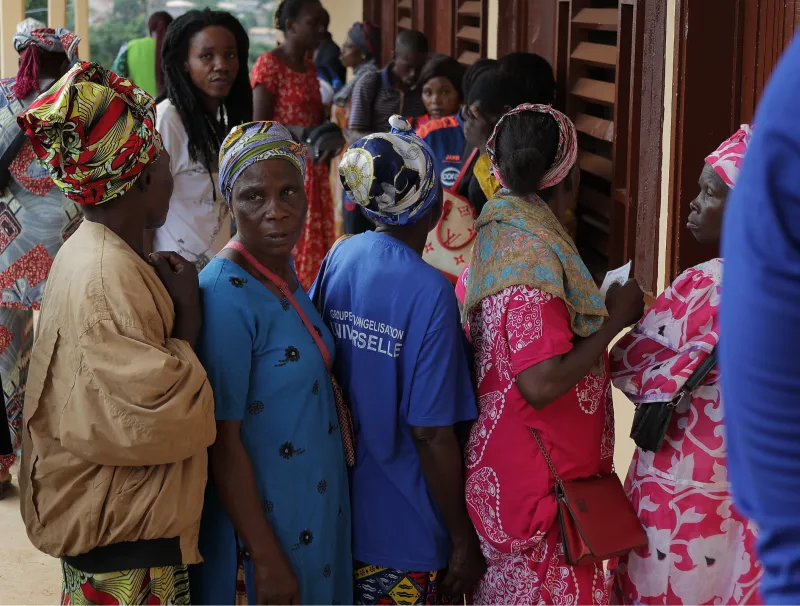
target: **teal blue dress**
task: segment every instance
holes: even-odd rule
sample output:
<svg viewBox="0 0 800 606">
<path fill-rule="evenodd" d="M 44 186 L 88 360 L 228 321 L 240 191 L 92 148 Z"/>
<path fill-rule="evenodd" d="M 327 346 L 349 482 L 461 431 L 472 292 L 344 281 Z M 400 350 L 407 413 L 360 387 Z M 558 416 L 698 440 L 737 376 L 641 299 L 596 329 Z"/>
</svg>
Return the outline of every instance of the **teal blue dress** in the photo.
<svg viewBox="0 0 800 606">
<path fill-rule="evenodd" d="M 241 437 L 254 469 L 263 510 L 299 580 L 302 604 L 352 604 L 351 530 L 348 479 L 331 381 L 318 347 L 290 302 L 275 295 L 239 265 L 217 257 L 199 274 L 204 318 L 197 352 L 207 371 L 214 392 L 216 420 L 241 420 Z M 193 604 L 233 604 L 235 595 L 238 552 L 245 550 L 219 500 L 212 477 L 209 477 L 200 532 L 200 551 L 205 563 L 193 568 L 191 580 Z M 331 352 L 335 352 L 334 339 L 304 291 L 293 293 Z M 243 553 L 248 601 L 255 604 L 252 565 L 247 554 Z"/>
</svg>

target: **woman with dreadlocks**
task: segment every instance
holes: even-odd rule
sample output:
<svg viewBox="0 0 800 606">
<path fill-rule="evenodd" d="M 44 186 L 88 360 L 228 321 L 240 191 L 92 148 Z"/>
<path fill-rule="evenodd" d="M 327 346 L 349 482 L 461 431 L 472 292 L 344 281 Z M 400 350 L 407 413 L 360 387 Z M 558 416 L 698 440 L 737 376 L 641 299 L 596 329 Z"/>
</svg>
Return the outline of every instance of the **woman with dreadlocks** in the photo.
<svg viewBox="0 0 800 606">
<path fill-rule="evenodd" d="M 22 22 L 14 39 L 14 47 L 20 54 L 19 69 L 15 77 L 0 80 L 0 272 L 3 276 L 0 292 L 0 372 L 7 416 L 15 449 L 19 448 L 21 441 L 22 405 L 24 399 L 28 364 L 33 341 L 33 310 L 39 309 L 46 279 L 56 254 L 64 240 L 77 228 L 82 216 L 76 205 L 60 193 L 47 172 L 37 160 L 32 145 L 17 126 L 16 117 L 68 70 L 71 62 L 77 58 L 78 37 L 68 30 L 41 28 L 30 30 L 28 22 Z M 0 499 L 11 484 L 10 468 L 17 458 L 13 452 L 0 455 Z M 7 421 L 0 413 L 0 424 Z"/>
<path fill-rule="evenodd" d="M 284 42 L 276 49 L 259 57 L 251 73 L 255 120 L 272 120 L 285 125 L 296 139 L 301 139 L 303 130 L 318 126 L 325 120 L 324 111 L 315 67 L 309 57 L 321 42 L 325 33 L 325 21 L 324 10 L 319 0 L 282 0 L 275 13 L 276 25 L 284 34 Z M 308 289 L 315 279 L 323 258 L 334 241 L 334 216 L 327 161 L 309 162 L 305 176 L 305 189 L 308 199 L 308 209 L 304 230 L 294 249 L 295 267 L 304 288 Z"/>
<path fill-rule="evenodd" d="M 206 9 L 190 11 L 175 20 L 168 29 L 162 52 L 166 98 L 158 105 L 157 126 L 170 157 L 170 167 L 175 182 L 167 222 L 155 231 L 153 250 L 175 251 L 201 269 L 221 250 L 230 238 L 230 215 L 218 187 L 217 157 L 221 143 L 231 128 L 250 120 L 252 116 L 252 97 L 249 86 L 247 60 L 250 40 L 240 22 L 228 12 L 217 12 Z"/>
</svg>

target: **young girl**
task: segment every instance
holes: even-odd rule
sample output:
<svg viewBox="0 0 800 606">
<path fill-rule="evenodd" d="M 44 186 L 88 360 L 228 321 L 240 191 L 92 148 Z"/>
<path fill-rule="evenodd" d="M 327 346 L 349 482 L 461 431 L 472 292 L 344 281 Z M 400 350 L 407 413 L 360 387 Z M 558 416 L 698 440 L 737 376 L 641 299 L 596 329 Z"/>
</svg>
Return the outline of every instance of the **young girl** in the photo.
<svg viewBox="0 0 800 606">
<path fill-rule="evenodd" d="M 324 10 L 319 0 L 282 0 L 276 12 L 276 25 L 284 34 L 284 42 L 276 49 L 259 57 L 254 66 L 251 75 L 255 121 L 273 120 L 286 126 L 296 139 L 300 139 L 304 130 L 320 125 L 325 119 L 320 90 L 313 62 L 308 58 L 322 41 L 325 33 Z M 308 289 L 315 278 L 323 258 L 334 241 L 334 219 L 329 177 L 328 161 L 315 163 L 309 162 L 305 177 L 305 188 L 308 199 L 308 209 L 304 230 L 294 249 L 295 267 L 304 288 Z"/>
<path fill-rule="evenodd" d="M 230 215 L 219 191 L 217 159 L 221 142 L 232 127 L 250 120 L 252 115 L 252 99 L 249 89 L 247 62 L 249 39 L 243 27 L 229 12 L 189 11 L 170 25 L 163 47 L 163 64 L 167 99 L 158 104 L 157 126 L 170 157 L 170 168 L 174 178 L 174 188 L 166 223 L 155 231 L 153 249 L 176 251 L 201 269 L 221 250 L 230 238 Z"/>
</svg>

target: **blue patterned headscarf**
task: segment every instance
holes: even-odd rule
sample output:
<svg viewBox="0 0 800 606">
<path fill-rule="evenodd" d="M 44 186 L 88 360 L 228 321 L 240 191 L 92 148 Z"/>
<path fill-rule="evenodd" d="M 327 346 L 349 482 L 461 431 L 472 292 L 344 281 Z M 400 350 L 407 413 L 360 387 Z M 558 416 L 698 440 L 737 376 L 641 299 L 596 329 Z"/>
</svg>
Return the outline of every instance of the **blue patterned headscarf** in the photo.
<svg viewBox="0 0 800 606">
<path fill-rule="evenodd" d="M 306 147 L 295 142 L 287 128 L 276 122 L 262 121 L 248 123 L 235 127 L 223 142 L 220 149 L 219 164 L 220 188 L 229 206 L 230 205 L 233 187 L 236 181 L 247 168 L 258 162 L 278 157 L 289 162 L 305 177 L 306 163 Z"/>
<path fill-rule="evenodd" d="M 77 51 L 80 39 L 75 33 L 63 28 L 44 28 L 28 31 L 28 27 L 20 27 L 13 38 L 13 44 L 16 51 L 21 54 L 25 50 L 31 46 L 36 46 L 47 52 L 65 53 L 71 63 L 77 58 Z"/>
<path fill-rule="evenodd" d="M 419 138 L 405 119 L 396 115 L 390 118 L 391 133 L 372 134 L 353 143 L 346 151 L 339 165 L 340 181 L 354 202 L 360 205 L 371 219 L 385 224 L 405 226 L 417 222 L 434 206 L 439 197 L 438 177 L 434 168 L 434 156 L 429 147 Z"/>
</svg>

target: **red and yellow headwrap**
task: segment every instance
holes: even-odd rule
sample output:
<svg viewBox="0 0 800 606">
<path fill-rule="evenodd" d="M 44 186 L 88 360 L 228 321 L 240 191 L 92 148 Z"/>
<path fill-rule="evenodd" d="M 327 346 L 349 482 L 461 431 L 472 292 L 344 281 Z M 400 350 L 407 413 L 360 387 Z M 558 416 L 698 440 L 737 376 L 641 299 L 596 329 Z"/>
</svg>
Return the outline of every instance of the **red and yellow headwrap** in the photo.
<svg viewBox="0 0 800 606">
<path fill-rule="evenodd" d="M 19 125 L 32 141 L 35 153 L 47 167 L 53 180 L 65 196 L 82 205 L 98 205 L 125 194 L 131 187 L 146 166 L 157 158 L 163 148 L 162 140 L 155 128 L 156 106 L 152 98 L 130 81 L 94 63 L 83 62 L 77 64 L 17 118 Z"/>
<path fill-rule="evenodd" d="M 730 189 L 734 189 L 746 151 L 752 136 L 752 125 L 743 124 L 737 132 L 719 146 L 717 150 L 704 159 L 723 180 Z"/>
</svg>

